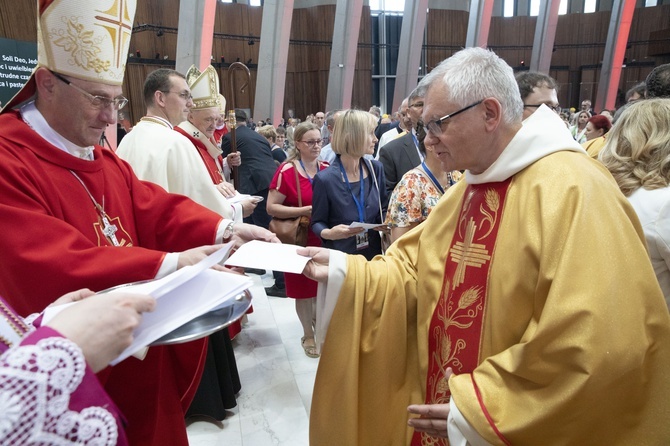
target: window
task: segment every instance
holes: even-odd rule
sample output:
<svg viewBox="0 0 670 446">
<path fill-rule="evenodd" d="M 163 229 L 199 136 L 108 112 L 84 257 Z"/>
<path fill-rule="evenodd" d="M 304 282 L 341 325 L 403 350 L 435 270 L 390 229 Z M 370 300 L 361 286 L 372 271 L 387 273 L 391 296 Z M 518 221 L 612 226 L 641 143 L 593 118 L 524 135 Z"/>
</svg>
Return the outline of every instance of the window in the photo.
<svg viewBox="0 0 670 446">
<path fill-rule="evenodd" d="M 645 7 L 650 7 L 657 6 L 658 4 L 658 0 L 645 0 Z"/>
<path fill-rule="evenodd" d="M 540 5 L 540 0 L 531 0 L 530 5 L 530 16 L 537 16 L 539 15 Z"/>
<path fill-rule="evenodd" d="M 503 8 L 504 12 L 503 13 L 504 17 L 513 17 L 515 14 L 515 0 L 504 0 Z"/>
<path fill-rule="evenodd" d="M 405 0 L 370 0 L 369 3 L 371 11 L 388 11 L 403 12 L 405 5 Z"/>
<path fill-rule="evenodd" d="M 584 13 L 592 13 L 596 11 L 596 0 L 585 0 L 584 5 Z"/>
</svg>

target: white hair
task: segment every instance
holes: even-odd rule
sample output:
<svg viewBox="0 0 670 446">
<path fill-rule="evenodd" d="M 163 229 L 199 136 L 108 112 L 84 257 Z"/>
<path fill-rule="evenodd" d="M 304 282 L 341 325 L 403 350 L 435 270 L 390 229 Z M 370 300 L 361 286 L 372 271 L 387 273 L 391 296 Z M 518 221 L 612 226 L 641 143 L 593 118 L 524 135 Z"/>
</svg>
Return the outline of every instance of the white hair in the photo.
<svg viewBox="0 0 670 446">
<path fill-rule="evenodd" d="M 520 123 L 522 119 L 523 105 L 512 68 L 502 59 L 493 52 L 489 50 L 477 47 L 472 47 L 460 51 L 443 61 L 426 76 L 422 80 L 417 88 L 423 87 L 428 88 L 438 80 L 442 81 L 447 90 L 447 100 L 463 107 L 492 96 L 502 104 L 502 119 L 505 124 Z"/>
</svg>

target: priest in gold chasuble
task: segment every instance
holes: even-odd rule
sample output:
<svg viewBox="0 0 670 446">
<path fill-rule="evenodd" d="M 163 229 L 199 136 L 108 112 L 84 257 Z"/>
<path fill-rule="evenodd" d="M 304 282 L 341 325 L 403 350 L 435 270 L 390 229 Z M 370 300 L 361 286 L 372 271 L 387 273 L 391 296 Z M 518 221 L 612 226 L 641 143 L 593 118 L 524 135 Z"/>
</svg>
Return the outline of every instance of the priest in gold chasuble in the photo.
<svg viewBox="0 0 670 446">
<path fill-rule="evenodd" d="M 589 445 L 670 444 L 670 316 L 649 261 L 640 222 L 608 172 L 575 143 L 558 116 L 544 106 L 522 123 L 522 104 L 511 68 L 491 51 L 469 47 L 441 63 L 419 85 L 426 88 L 423 117 L 427 132 L 426 143 L 435 147 L 445 169 L 467 170 L 464 178 L 443 196 L 427 220 L 398 240 L 384 255 L 371 260 L 318 248 L 307 248 L 299 252 L 313 256 L 304 273 L 320 281 L 317 332 L 322 353 L 314 389 L 310 419 L 310 445 Z"/>
</svg>

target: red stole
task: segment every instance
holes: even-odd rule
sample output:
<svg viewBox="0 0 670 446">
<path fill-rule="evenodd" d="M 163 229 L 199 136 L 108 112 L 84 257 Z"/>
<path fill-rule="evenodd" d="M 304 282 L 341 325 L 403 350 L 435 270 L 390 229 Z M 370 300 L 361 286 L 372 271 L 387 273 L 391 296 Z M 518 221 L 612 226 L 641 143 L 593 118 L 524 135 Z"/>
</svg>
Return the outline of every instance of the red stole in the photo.
<svg viewBox="0 0 670 446">
<path fill-rule="evenodd" d="M 494 251 L 507 192 L 511 182 L 510 178 L 503 182 L 469 185 L 465 191 L 456 231 L 453 236 L 446 260 L 442 290 L 431 320 L 428 337 L 428 347 L 429 361 L 426 384 L 426 404 L 449 404 L 450 393 L 446 371 L 450 366 L 454 374 L 471 373 L 478 365 L 488 289 L 488 281 L 492 256 Z M 411 446 L 430 445 L 448 445 L 448 441 L 415 432 L 412 439 Z"/>
</svg>

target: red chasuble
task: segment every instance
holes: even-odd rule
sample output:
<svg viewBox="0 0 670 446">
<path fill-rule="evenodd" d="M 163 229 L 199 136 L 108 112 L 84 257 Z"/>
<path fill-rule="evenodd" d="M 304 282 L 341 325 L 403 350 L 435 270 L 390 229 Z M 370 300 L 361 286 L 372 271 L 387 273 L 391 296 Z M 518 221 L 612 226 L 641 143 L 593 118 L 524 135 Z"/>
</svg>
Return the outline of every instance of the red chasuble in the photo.
<svg viewBox="0 0 670 446">
<path fill-rule="evenodd" d="M 218 184 L 222 182 L 223 178 L 214 158 L 209 153 L 203 143 L 189 134 L 189 133 L 178 127 L 173 129 L 188 138 L 197 150 L 207 169 L 214 184 Z M 216 158 L 218 158 L 221 166 L 223 166 L 223 159 L 221 155 Z"/>
<path fill-rule="evenodd" d="M 469 185 L 464 194 L 464 199 L 459 216 L 458 227 L 453 236 L 446 261 L 442 289 L 430 323 L 428 344 L 429 362 L 426 383 L 426 404 L 448 404 L 450 399 L 447 368 L 451 368 L 454 374 L 471 373 L 478 365 L 487 292 L 489 271 L 496 242 L 506 195 L 512 178 L 503 182 Z M 430 436 L 424 433 L 414 432 L 411 446 L 438 445 L 448 446 L 448 440 Z"/>
<path fill-rule="evenodd" d="M 21 315 L 39 311 L 64 293 L 84 287 L 97 291 L 124 283 L 154 278 L 167 252 L 177 252 L 214 242 L 221 217 L 183 196 L 169 193 L 157 185 L 139 180 L 128 165 L 111 151 L 95 146 L 93 161 L 79 159 L 49 144 L 25 124 L 16 111 L 0 115 L 0 233 L 0 292 Z M 132 357 L 98 374 L 108 393 L 128 419 L 127 434 L 131 445 L 188 445 L 183 416 L 199 383 L 206 350 L 205 340 L 168 347 L 152 347 L 143 361 Z M 93 201 L 99 204 L 112 225 L 116 226 L 117 247 L 99 230 L 104 223 Z M 84 183 L 84 187 L 72 172 Z"/>
</svg>

